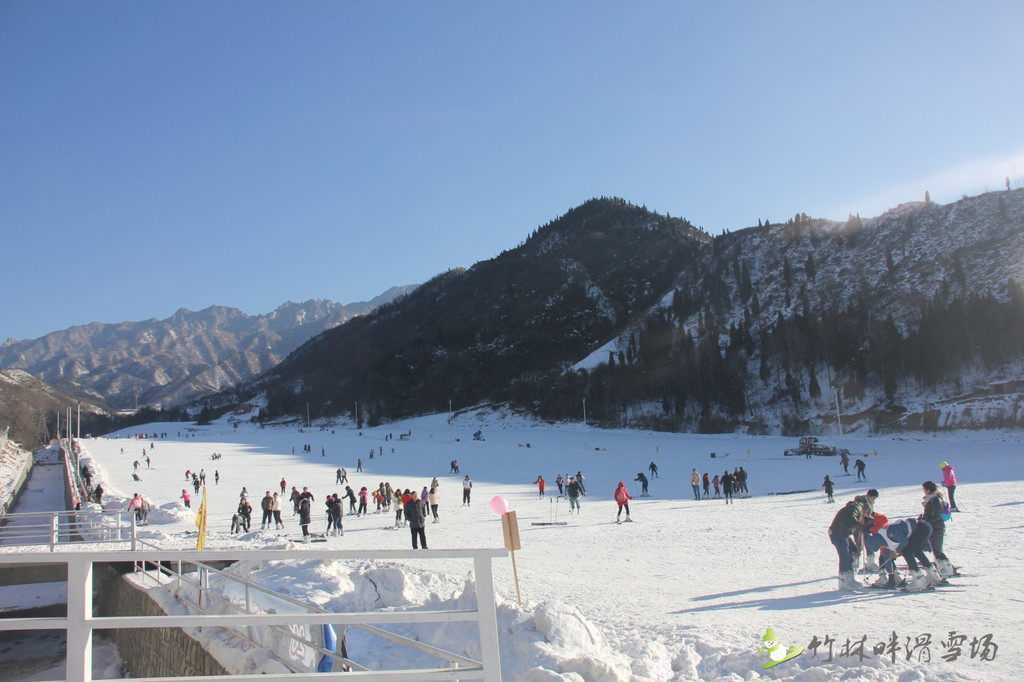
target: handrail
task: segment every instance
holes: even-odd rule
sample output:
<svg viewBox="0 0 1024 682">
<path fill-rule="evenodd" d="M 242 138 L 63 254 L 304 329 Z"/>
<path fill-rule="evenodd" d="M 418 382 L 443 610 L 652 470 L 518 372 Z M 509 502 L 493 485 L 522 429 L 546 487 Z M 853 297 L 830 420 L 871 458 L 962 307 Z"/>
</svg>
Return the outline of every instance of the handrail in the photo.
<svg viewBox="0 0 1024 682">
<path fill-rule="evenodd" d="M 78 511 L 32 512 L 5 514 L 0 521 L 0 545 L 47 546 L 54 553 L 60 544 L 88 542 L 93 543 L 113 543 L 134 542 L 136 537 L 135 515 L 129 511 L 100 511 L 86 508 Z"/>
<path fill-rule="evenodd" d="M 407 639 L 374 626 L 398 623 L 451 622 L 478 622 L 481 657 L 479 661 L 416 642 L 420 650 L 450 662 L 449 667 L 408 670 L 369 670 L 339 655 L 332 656 L 354 670 L 347 672 L 315 673 L 298 672 L 286 676 L 290 681 L 322 680 L 343 675 L 345 679 L 395 680 L 401 682 L 444 680 L 479 680 L 501 682 L 496 609 L 493 598 L 492 558 L 507 556 L 507 549 L 400 550 L 361 551 L 357 550 L 269 550 L 247 549 L 223 550 L 173 550 L 139 549 L 135 551 L 89 550 L 78 552 L 27 553 L 0 553 L 0 568 L 7 564 L 67 564 L 68 606 L 67 617 L 13 618 L 0 619 L 0 631 L 57 629 L 66 631 L 67 680 L 91 680 L 92 632 L 97 630 L 173 627 L 177 628 L 275 626 L 330 624 L 353 626 L 413 647 Z M 334 614 L 274 592 L 274 596 L 301 605 L 307 613 L 264 613 L 256 612 L 146 616 L 93 616 L 92 579 L 96 564 L 131 562 L 159 565 L 158 575 L 164 572 L 163 564 L 179 562 L 178 579 L 193 582 L 180 574 L 181 562 L 216 571 L 208 562 L 242 560 L 264 561 L 320 560 L 324 561 L 415 560 L 419 563 L 436 559 L 472 559 L 478 599 L 476 610 L 401 610 Z M 197 679 L 248 682 L 267 679 L 261 675 L 201 676 Z M 165 682 L 198 678 L 161 677 Z M 233 578 L 241 583 L 252 582 L 239 578 Z M 252 583 L 255 589 L 266 590 Z"/>
</svg>

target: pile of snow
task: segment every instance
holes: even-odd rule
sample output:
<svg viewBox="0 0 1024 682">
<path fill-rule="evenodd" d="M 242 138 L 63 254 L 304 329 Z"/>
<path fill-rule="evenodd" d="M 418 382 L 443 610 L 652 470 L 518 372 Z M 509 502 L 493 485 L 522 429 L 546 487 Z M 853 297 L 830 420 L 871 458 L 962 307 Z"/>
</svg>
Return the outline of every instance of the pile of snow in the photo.
<svg viewBox="0 0 1024 682">
<path fill-rule="evenodd" d="M 15 487 L 21 479 L 31 458 L 31 453 L 23 449 L 16 443 L 7 438 L 6 435 L 0 435 L 0 504 L 4 509 L 16 492 Z"/>
<path fill-rule="evenodd" d="M 501 523 L 487 503 L 495 494 L 505 497 L 518 516 L 522 547 L 516 554 L 521 607 L 510 560 L 494 561 L 503 676 L 506 681 L 583 680 L 590 682 L 637 682 L 702 679 L 792 679 L 979 680 L 1014 679 L 1023 662 L 1024 623 L 1013 608 L 1024 563 L 1020 524 L 1023 435 L 994 433 L 935 436 L 828 438 L 867 462 L 867 482 L 844 475 L 838 457 L 783 457 L 796 439 L 726 435 L 711 436 L 596 430 L 577 425 L 552 426 L 473 412 L 453 419 L 440 415 L 369 429 L 212 425 L 158 424 L 138 430 L 168 432 L 168 438 L 132 438 L 128 432 L 83 442 L 84 454 L 107 491 L 105 507 L 121 509 L 136 490 L 153 501 L 150 525 L 141 531 L 164 547 L 193 547 L 195 542 L 194 512 L 180 503 L 185 471 L 206 470 L 210 511 L 207 548 L 284 547 L 296 550 L 296 561 L 263 565 L 243 561 L 231 568 L 236 574 L 332 610 L 391 608 L 461 608 L 478 598 L 466 564 L 455 560 L 324 562 L 300 560 L 304 546 L 289 503 L 283 504 L 285 531 L 260 530 L 259 500 L 267 490 L 308 486 L 315 496 L 313 530 L 324 531 L 324 496 L 345 489 L 335 483 L 337 468 L 345 467 L 354 490 L 384 481 L 418 491 L 436 476 L 441 486 L 440 523 L 426 526 L 431 549 L 502 547 Z M 825 531 L 843 502 L 873 486 L 881 493 L 875 508 L 892 519 L 920 514 L 922 481 L 941 480 L 940 461 L 955 465 L 961 484 L 956 495 L 964 510 L 947 525 L 946 553 L 967 574 L 934 591 L 917 594 L 879 590 L 837 591 L 837 558 Z M 344 517 L 345 536 L 328 538 L 326 547 L 369 550 L 412 547 L 407 529 L 392 530 L 394 513 L 374 514 Z M 719 499 L 694 501 L 689 482 L 691 469 L 721 474 L 741 466 L 748 472 L 752 497 L 728 505 Z M 372 635 L 349 629 L 349 656 L 374 669 L 430 664 Z M 470 657 L 480 655 L 474 627 L 457 624 L 409 625 L 400 632 Z M 580 515 L 569 516 L 566 500 L 557 498 L 556 475 L 583 471 L 587 490 Z M 770 626 L 783 644 L 807 647 L 802 655 L 768 670 L 761 640 Z M 228 527 L 244 485 L 255 510 L 251 533 L 231 535 Z M 214 649 L 229 671 L 272 663 L 247 659 L 245 649 L 225 643 Z M 612 491 L 623 480 L 633 495 L 632 523 L 616 524 Z M 660 470 L 644 499 L 634 478 L 653 461 Z M 827 504 L 820 487 L 826 473 L 836 481 L 836 505 Z M 153 463 L 132 481 L 132 464 L 144 447 Z M 474 485 L 470 506 L 461 505 L 462 481 L 468 473 Z M 540 473 L 548 481 L 545 498 L 532 483 Z M 485 441 L 471 436 L 482 427 Z"/>
</svg>

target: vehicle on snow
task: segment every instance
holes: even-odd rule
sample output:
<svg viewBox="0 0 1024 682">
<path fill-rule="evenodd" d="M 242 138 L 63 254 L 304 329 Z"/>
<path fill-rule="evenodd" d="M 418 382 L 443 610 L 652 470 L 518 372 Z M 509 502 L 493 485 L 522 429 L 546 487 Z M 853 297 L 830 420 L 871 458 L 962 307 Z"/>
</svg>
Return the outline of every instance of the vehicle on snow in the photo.
<svg viewBox="0 0 1024 682">
<path fill-rule="evenodd" d="M 837 456 L 845 453 L 849 456 L 849 451 L 819 442 L 818 438 L 813 436 L 805 436 L 800 438 L 798 447 L 786 449 L 783 455 L 790 456 L 806 456 L 810 455 L 827 456 Z"/>
</svg>

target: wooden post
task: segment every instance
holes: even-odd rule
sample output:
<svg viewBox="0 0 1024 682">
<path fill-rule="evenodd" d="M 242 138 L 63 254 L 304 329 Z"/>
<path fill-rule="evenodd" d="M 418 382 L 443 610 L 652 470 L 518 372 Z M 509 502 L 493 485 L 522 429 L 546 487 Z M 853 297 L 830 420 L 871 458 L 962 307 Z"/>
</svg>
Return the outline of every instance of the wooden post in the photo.
<svg viewBox="0 0 1024 682">
<path fill-rule="evenodd" d="M 510 511 L 502 515 L 502 524 L 504 539 L 504 547 L 510 551 L 511 557 L 518 604 L 522 606 L 515 556 L 515 550 L 521 549 L 518 525 L 515 511 Z"/>
</svg>

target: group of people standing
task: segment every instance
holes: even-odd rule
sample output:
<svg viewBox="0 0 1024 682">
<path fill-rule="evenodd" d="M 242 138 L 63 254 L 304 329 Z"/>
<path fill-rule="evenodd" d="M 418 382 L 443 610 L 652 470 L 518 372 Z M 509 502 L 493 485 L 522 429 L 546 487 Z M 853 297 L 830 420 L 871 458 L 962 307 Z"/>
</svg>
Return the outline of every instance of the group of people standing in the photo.
<svg viewBox="0 0 1024 682">
<path fill-rule="evenodd" d="M 427 548 L 425 530 L 426 519 L 432 515 L 434 524 L 440 521 L 438 511 L 440 500 L 438 479 L 434 477 L 429 486 L 424 486 L 422 492 L 393 488 L 389 482 L 381 482 L 378 487 L 371 491 L 363 485 L 357 493 L 347 484 L 344 493 L 330 493 L 325 501 L 326 525 L 324 536 L 344 536 L 343 519 L 345 512 L 345 501 L 349 503 L 349 513 L 355 516 L 368 515 L 371 498 L 376 507 L 375 513 L 384 513 L 395 510 L 395 522 L 390 528 L 410 527 L 413 548 Z M 306 486 L 300 492 L 296 486 L 292 486 L 289 498 L 293 509 L 292 516 L 298 516 L 303 541 L 308 542 L 312 535 L 309 528 L 312 522 L 312 504 L 316 499 Z M 287 481 L 281 479 L 281 493 L 267 491 L 261 502 L 263 513 L 262 529 L 282 529 L 284 525 L 281 515 L 281 505 Z M 248 501 L 248 491 L 243 487 L 237 512 L 232 519 L 232 533 L 249 531 L 252 508 Z M 336 481 L 341 478 L 347 479 L 347 472 L 340 469 L 336 474 Z M 467 491 L 472 484 L 466 475 Z"/>
<path fill-rule="evenodd" d="M 726 504 L 732 504 L 734 497 L 749 497 L 750 495 L 747 485 L 748 472 L 741 466 L 734 468 L 733 472 L 726 471 L 720 476 L 716 474 L 712 477 L 707 471 L 702 476 L 695 467 L 690 474 L 690 482 L 695 500 L 699 501 L 703 499 L 724 499 Z M 712 485 L 714 490 L 713 498 L 711 494 Z M 703 489 L 703 497 L 700 493 Z"/>
<path fill-rule="evenodd" d="M 910 577 L 901 585 L 906 591 L 921 591 L 944 582 L 957 572 L 944 551 L 945 524 L 953 511 L 958 511 L 953 503 L 956 486 L 955 472 L 947 462 L 942 462 L 943 484 L 950 498 L 947 502 L 935 481 L 927 480 L 922 483 L 922 512 L 917 516 L 893 521 L 875 511 L 874 506 L 879 494 L 874 488 L 848 502 L 834 517 L 828 532 L 839 558 L 839 589 L 854 589 L 862 586 L 855 577 L 855 568 L 860 551 L 865 550 L 865 568 L 879 574 L 871 586 L 894 589 L 901 586 L 897 577 L 896 559 L 901 555 L 906 562 Z M 933 555 L 934 562 L 927 557 L 926 551 Z M 825 489 L 831 495 L 831 485 Z"/>
</svg>

